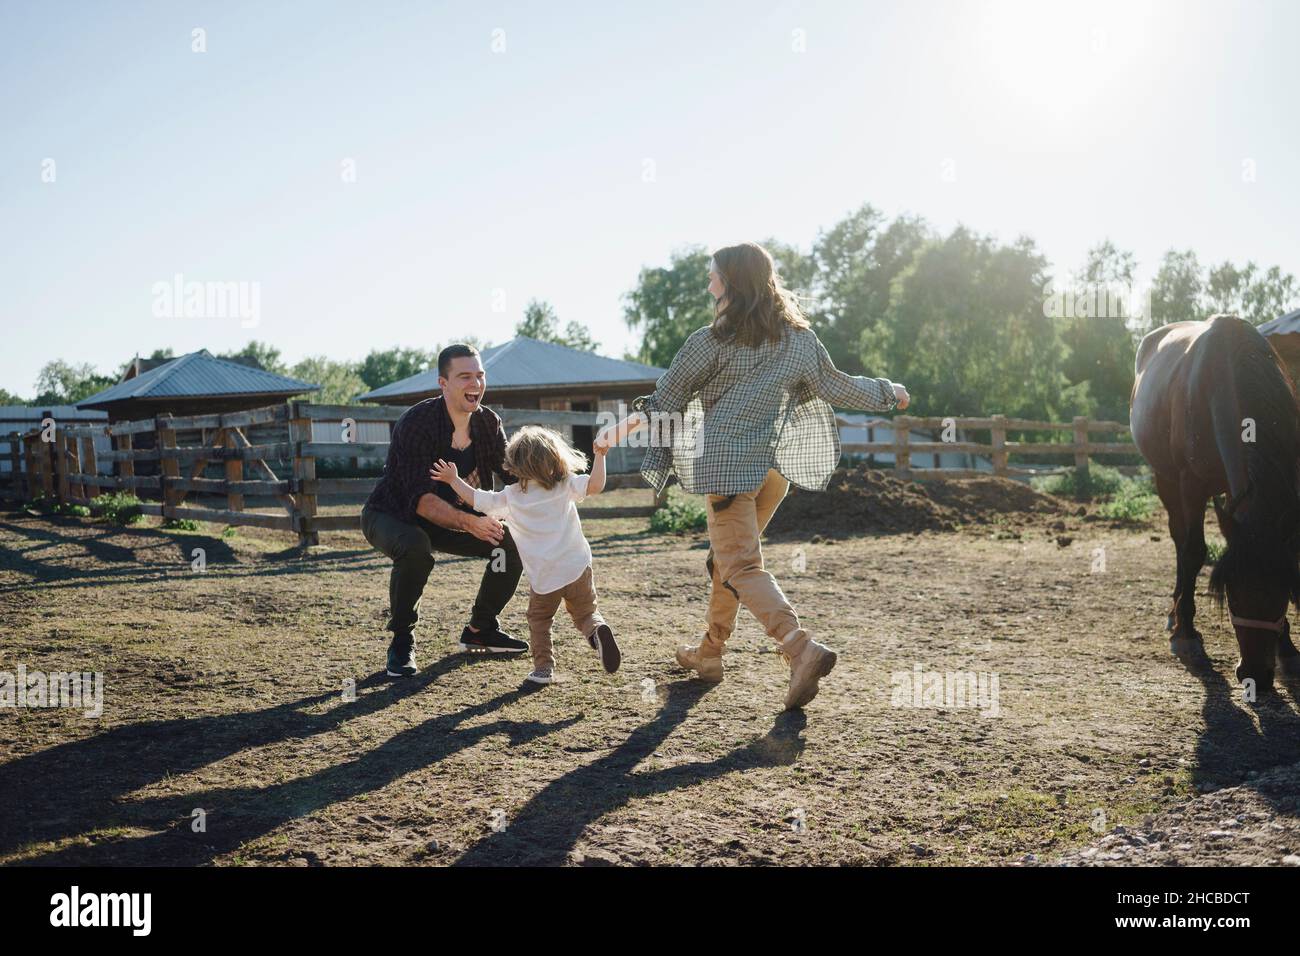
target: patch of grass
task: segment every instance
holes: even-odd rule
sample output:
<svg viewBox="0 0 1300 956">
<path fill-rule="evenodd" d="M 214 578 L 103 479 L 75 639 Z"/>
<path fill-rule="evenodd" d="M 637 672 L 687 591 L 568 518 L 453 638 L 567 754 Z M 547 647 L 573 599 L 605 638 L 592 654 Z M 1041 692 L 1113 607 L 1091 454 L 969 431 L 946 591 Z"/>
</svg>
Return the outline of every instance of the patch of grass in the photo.
<svg viewBox="0 0 1300 956">
<path fill-rule="evenodd" d="M 229 539 L 235 537 L 237 533 L 237 529 L 236 526 L 229 526 L 222 531 L 221 536 L 224 539 Z"/>
<path fill-rule="evenodd" d="M 93 498 L 92 507 L 111 523 L 122 526 L 132 525 L 140 521 L 143 515 L 141 508 L 142 503 L 135 495 L 121 492 L 108 493 Z"/>
<path fill-rule="evenodd" d="M 1226 543 L 1221 538 L 1213 537 L 1208 537 L 1206 541 L 1207 552 L 1206 559 L 1206 564 L 1217 564 L 1221 558 L 1226 548 Z"/>
<path fill-rule="evenodd" d="M 180 530 L 194 532 L 201 530 L 199 522 L 192 519 L 180 519 L 168 518 L 161 523 L 161 528 L 165 530 Z"/>
<path fill-rule="evenodd" d="M 650 525 L 652 531 L 660 533 L 676 533 L 704 529 L 707 525 L 707 517 L 704 508 L 699 501 L 673 489 L 669 494 L 666 504 L 651 516 Z"/>
<path fill-rule="evenodd" d="M 1090 460 L 1087 474 L 1084 478 L 1074 471 L 1032 479 L 1030 485 L 1039 491 L 1061 497 L 1098 502 L 1097 514 L 1107 519 L 1136 522 L 1146 521 L 1157 510 L 1159 502 L 1150 473 L 1145 468 L 1136 476 L 1125 476 L 1116 469 Z"/>
<path fill-rule="evenodd" d="M 69 503 L 65 503 L 57 506 L 56 510 L 58 514 L 80 517 L 91 517 L 91 511 L 89 507 L 82 505 Z"/>
</svg>

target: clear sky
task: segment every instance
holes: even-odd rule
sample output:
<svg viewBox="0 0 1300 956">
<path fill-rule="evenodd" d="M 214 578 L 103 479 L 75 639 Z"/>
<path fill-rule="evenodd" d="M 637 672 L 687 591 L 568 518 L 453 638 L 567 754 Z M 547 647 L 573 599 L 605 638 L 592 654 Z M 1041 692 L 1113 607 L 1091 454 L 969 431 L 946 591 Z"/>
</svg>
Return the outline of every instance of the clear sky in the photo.
<svg viewBox="0 0 1300 956">
<path fill-rule="evenodd" d="M 30 398 L 40 366 L 55 356 L 113 370 L 136 352 L 236 349 L 254 337 L 280 348 L 290 362 L 312 353 L 350 360 L 395 344 L 426 347 L 466 331 L 494 342 L 508 338 L 528 298 L 549 299 L 563 321 L 583 321 L 611 356 L 634 344 L 620 302 L 643 266 L 664 264 L 675 247 L 771 236 L 802 246 L 859 204 L 921 215 L 945 232 L 960 222 L 1007 240 L 1028 233 L 1058 269 L 1077 268 L 1087 248 L 1106 237 L 1137 254 L 1144 273 L 1167 248 L 1193 248 L 1205 262 L 1253 260 L 1300 274 L 1300 150 L 1295 53 L 1300 4 L 1288 2 L 923 0 L 864 2 L 448 3 L 4 2 L 0 7 L 0 386 Z M 261 307 L 255 329 L 234 318 L 155 318 L 153 287 L 179 274 L 189 281 L 258 283 Z M 194 28 L 205 30 L 206 53 L 192 52 Z"/>
</svg>

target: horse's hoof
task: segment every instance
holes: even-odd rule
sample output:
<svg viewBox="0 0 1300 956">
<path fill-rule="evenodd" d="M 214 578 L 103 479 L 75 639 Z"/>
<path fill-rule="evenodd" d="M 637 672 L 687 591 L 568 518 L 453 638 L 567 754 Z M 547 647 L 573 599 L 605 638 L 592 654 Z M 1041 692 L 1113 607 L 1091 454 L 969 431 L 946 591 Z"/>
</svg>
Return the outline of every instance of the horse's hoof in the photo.
<svg viewBox="0 0 1300 956">
<path fill-rule="evenodd" d="M 1254 691 L 1256 699 L 1262 695 L 1271 694 L 1274 689 L 1274 672 L 1269 672 L 1258 677 L 1252 678 L 1245 672 L 1244 665 L 1239 663 L 1235 671 L 1239 683 L 1243 684 L 1248 679 L 1254 679 Z"/>
<path fill-rule="evenodd" d="M 1204 649 L 1202 641 L 1198 638 L 1175 637 L 1170 640 L 1170 651 L 1186 666 L 1200 668 L 1208 667 L 1211 663 L 1210 659 Z"/>
</svg>

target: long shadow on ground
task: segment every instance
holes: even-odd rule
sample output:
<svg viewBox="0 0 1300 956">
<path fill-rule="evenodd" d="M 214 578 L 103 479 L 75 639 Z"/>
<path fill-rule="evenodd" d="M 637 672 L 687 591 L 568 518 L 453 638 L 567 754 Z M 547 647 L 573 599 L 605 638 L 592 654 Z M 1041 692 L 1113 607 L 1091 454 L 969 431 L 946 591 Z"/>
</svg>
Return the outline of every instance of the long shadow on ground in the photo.
<svg viewBox="0 0 1300 956">
<path fill-rule="evenodd" d="M 342 705 L 338 690 L 257 711 L 128 724 L 0 764 L 0 853 L 8 854 L 24 846 L 133 823 L 135 804 L 124 802 L 127 795 L 170 776 L 191 772 L 247 749 L 327 733 L 354 719 L 372 714 L 426 689 L 443 675 L 469 661 L 464 655 L 453 655 L 401 682 L 389 683 L 378 674 L 359 684 L 357 701 Z M 307 709 L 332 702 L 337 704 L 324 714 L 313 714 Z"/>
</svg>

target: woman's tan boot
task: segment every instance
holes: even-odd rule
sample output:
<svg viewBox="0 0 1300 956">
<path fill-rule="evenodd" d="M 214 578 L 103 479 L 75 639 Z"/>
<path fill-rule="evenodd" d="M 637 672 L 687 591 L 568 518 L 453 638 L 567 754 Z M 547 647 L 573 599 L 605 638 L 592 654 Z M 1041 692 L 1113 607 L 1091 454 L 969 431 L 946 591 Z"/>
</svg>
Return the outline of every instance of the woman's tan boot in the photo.
<svg viewBox="0 0 1300 956">
<path fill-rule="evenodd" d="M 676 651 L 676 661 L 683 667 L 696 671 L 699 678 L 708 681 L 715 682 L 723 680 L 723 668 L 721 656 L 701 654 L 701 645 L 687 645 L 683 644 Z"/>
</svg>

